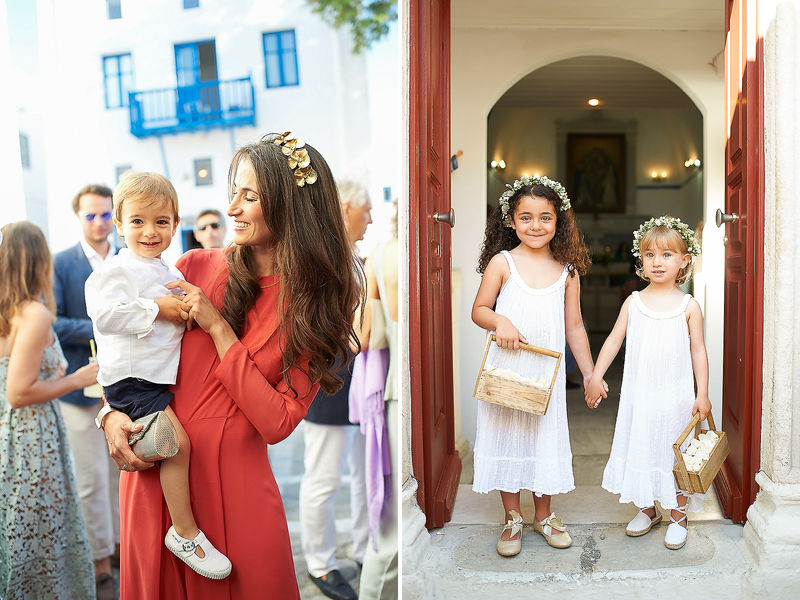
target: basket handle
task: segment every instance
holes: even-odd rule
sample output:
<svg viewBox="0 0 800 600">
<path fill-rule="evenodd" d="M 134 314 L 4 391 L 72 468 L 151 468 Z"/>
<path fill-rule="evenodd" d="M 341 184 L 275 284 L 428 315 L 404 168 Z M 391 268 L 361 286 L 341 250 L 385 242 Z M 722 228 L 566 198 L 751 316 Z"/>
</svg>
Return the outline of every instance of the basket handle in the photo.
<svg viewBox="0 0 800 600">
<path fill-rule="evenodd" d="M 550 356 L 554 358 L 561 358 L 562 353 L 539 347 L 527 344 L 520 342 L 518 346 L 522 349 Z M 496 334 L 491 334 L 491 340 L 492 342 L 496 341 Z"/>
<path fill-rule="evenodd" d="M 673 446 L 678 447 L 682 444 L 691 432 L 700 421 L 700 414 L 698 411 L 692 418 L 687 426 Z"/>
<path fill-rule="evenodd" d="M 688 472 L 682 455 L 680 451 L 680 444 L 675 443 L 677 444 L 673 444 L 673 448 L 676 458 L 677 467 L 683 483 L 682 489 L 686 491 L 690 491 L 691 490 Z"/>
</svg>

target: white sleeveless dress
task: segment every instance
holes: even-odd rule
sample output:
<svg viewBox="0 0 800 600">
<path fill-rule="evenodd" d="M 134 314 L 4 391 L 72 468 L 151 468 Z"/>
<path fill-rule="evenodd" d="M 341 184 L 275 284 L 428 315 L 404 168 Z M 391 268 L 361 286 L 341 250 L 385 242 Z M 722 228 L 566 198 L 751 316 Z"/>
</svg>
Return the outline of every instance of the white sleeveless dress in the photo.
<svg viewBox="0 0 800 600">
<path fill-rule="evenodd" d="M 663 508 L 675 508 L 677 488 L 672 470 L 675 462 L 672 445 L 690 421 L 695 398 L 689 334 L 685 312 L 692 297 L 687 293 L 675 309 L 665 312 L 653 311 L 646 306 L 637 292 L 633 292 L 629 305 L 624 368 L 619 407 L 610 457 L 604 471 L 602 488 L 619 495 L 621 504 L 631 502 L 639 508 L 652 507 L 657 500 Z M 689 512 L 702 509 L 702 496 L 694 495 L 689 497 Z"/>
<path fill-rule="evenodd" d="M 535 492 L 537 496 L 564 493 L 574 489 L 574 485 L 566 406 L 564 361 L 562 359 L 546 415 L 540 416 L 478 400 L 477 431 L 474 453 L 474 491 L 482 493 L 497 490 L 514 493 L 524 489 Z M 560 352 L 565 351 L 565 286 L 569 271 L 566 266 L 557 281 L 545 288 L 538 289 L 529 287 L 518 273 L 511 254 L 503 251 L 510 268 L 510 276 L 498 295 L 495 312 L 509 318 L 530 344 Z M 551 380 L 557 359 L 524 351 L 505 350 L 492 343 L 485 364 L 511 370 L 523 376 Z"/>
</svg>

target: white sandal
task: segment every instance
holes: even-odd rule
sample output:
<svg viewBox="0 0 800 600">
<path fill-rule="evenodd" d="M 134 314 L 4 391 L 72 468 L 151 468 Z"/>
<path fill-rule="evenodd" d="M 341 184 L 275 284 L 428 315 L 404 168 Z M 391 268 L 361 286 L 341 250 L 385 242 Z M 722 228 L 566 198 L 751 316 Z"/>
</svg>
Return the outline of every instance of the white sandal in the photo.
<svg viewBox="0 0 800 600">
<path fill-rule="evenodd" d="M 508 513 L 511 517 L 507 522 L 501 533 L 501 538 L 497 543 L 497 551 L 499 555 L 506 557 L 516 556 L 521 550 L 521 544 L 523 524 L 522 516 L 516 510 L 509 510 Z M 502 534 L 507 530 L 511 531 L 510 537 L 512 538 L 519 533 L 519 537 L 516 539 L 502 540 Z"/>
<path fill-rule="evenodd" d="M 628 536 L 635 537 L 641 536 L 647 533 L 655 526 L 659 524 L 662 520 L 662 514 L 654 506 L 649 508 L 653 508 L 655 512 L 655 516 L 651 518 L 644 510 L 640 510 L 637 514 L 628 524 L 626 528 L 626 533 Z"/>
<path fill-rule="evenodd" d="M 683 505 L 673 509 L 684 515 L 676 521 L 670 512 L 670 523 L 667 529 L 664 540 L 664 545 L 669 549 L 677 550 L 683 547 L 686 541 L 688 532 L 687 505 Z M 680 524 L 683 521 L 686 521 L 686 528 Z"/>
</svg>

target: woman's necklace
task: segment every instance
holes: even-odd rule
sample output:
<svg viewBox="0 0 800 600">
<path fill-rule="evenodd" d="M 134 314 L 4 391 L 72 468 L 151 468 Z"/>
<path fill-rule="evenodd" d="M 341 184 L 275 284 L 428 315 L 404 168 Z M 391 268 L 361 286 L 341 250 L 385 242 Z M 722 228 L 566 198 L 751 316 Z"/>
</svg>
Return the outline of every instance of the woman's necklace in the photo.
<svg viewBox="0 0 800 600">
<path fill-rule="evenodd" d="M 272 287 L 280 282 L 279 281 L 279 280 L 269 284 L 260 286 L 262 290 L 263 289 Z"/>
</svg>

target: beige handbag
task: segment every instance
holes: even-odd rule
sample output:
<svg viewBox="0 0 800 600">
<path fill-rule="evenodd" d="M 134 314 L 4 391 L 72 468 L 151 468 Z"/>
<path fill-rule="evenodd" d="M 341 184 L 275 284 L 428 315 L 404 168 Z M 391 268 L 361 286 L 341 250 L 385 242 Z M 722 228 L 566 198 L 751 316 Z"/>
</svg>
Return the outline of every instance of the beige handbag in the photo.
<svg viewBox="0 0 800 600">
<path fill-rule="evenodd" d="M 132 433 L 128 442 L 137 457 L 145 461 L 160 460 L 175 456 L 179 448 L 176 430 L 168 416 L 162 410 L 134 420 L 134 424 L 142 424 L 142 430 Z"/>
</svg>

